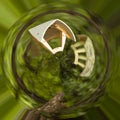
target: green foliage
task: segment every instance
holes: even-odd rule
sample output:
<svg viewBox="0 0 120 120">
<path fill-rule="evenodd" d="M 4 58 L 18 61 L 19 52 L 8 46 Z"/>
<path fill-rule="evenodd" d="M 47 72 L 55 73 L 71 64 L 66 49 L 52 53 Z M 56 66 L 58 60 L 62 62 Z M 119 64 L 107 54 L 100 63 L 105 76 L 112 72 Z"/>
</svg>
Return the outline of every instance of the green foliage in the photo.
<svg viewBox="0 0 120 120">
<path fill-rule="evenodd" d="M 119 4 L 120 6 L 120 1 L 118 0 L 115 1 L 111 0 L 103 0 L 95 2 L 94 0 L 89 1 L 79 0 L 69 1 L 69 2 L 65 0 L 61 0 L 55 3 L 59 6 L 59 2 L 67 3 L 67 4 L 71 3 L 74 4 L 79 7 L 83 7 L 83 8 L 94 12 L 103 18 L 105 22 L 108 26 L 111 32 L 113 31 L 114 35 L 114 39 L 113 41 L 117 43 L 115 58 L 117 55 L 118 63 L 119 61 L 120 57 L 119 36 L 120 36 L 119 32 L 120 28 L 119 18 L 120 9 Z M 48 0 L 41 0 L 43 1 L 37 0 L 22 0 L 18 1 L 14 0 L 1 0 L 0 3 L 0 52 L 1 54 L 1 49 L 3 45 L 3 41 L 4 41 L 7 35 L 8 30 L 21 16 L 34 7 L 44 4 L 49 8 L 49 4 L 47 4 L 54 1 Z M 54 91 L 61 91 L 61 88 L 59 87 L 60 81 L 59 77 L 56 77 L 53 76 L 56 74 L 59 76 L 59 73 L 56 69 L 56 72 L 51 71 L 50 73 L 46 72 L 50 68 L 55 69 L 55 68 L 51 63 L 51 62 L 55 63 L 57 67 L 60 67 L 56 61 L 49 61 L 45 61 L 46 63 L 43 63 L 47 65 L 47 62 L 52 66 L 46 66 L 47 67 L 42 66 L 42 72 L 40 67 L 38 67 L 36 72 L 36 76 L 33 75 L 33 73 L 29 74 L 23 74 L 23 78 L 24 78 L 28 77 L 32 79 L 27 80 L 25 79 L 26 86 L 30 89 L 34 86 L 38 88 L 40 88 L 44 90 L 45 95 L 42 94 L 42 92 L 35 90 L 37 94 L 39 94 L 49 99 L 49 95 L 50 97 Z M 0 99 L 1 97 L 0 106 L 1 110 L 0 111 L 0 118 L 4 120 L 8 120 L 18 119 L 19 115 L 24 108 L 24 106 L 19 104 L 14 98 L 12 98 L 6 86 L 5 81 L 6 79 L 3 74 L 1 68 L 0 69 Z M 120 119 L 119 110 L 120 112 L 120 105 L 119 107 L 120 95 L 119 88 L 120 80 L 119 82 L 120 74 L 119 76 L 120 69 L 117 69 L 115 73 L 115 77 L 111 77 L 111 81 L 112 81 L 110 85 L 108 85 L 108 93 L 113 97 L 111 98 L 107 97 L 103 98 L 105 99 L 102 106 L 102 109 L 108 117 L 112 120 L 116 120 Z M 74 80 L 81 70 L 80 68 L 77 72 L 75 68 L 72 71 L 73 77 L 71 78 L 71 72 L 69 70 L 64 73 L 63 85 L 66 87 L 67 85 L 67 89 L 65 89 L 65 92 L 73 95 L 77 93 L 77 95 L 81 95 L 81 93 L 84 95 L 84 93 L 87 92 L 87 89 L 85 91 L 84 90 L 84 88 L 88 87 L 88 84 L 81 79 L 79 80 Z M 40 59 L 36 58 L 29 58 L 32 67 L 36 69 L 37 66 L 41 66 L 41 64 Z M 97 117 L 98 118 L 102 119 L 100 115 L 97 115 L 100 113 L 96 113 L 96 110 L 92 110 L 91 109 L 92 113 L 88 113 L 86 118 L 92 120 L 96 120 L 95 113 Z M 68 57 L 63 61 L 62 66 L 65 70 L 69 65 L 70 68 L 69 64 L 65 64 L 70 62 Z M 43 89 L 43 86 L 48 89 L 48 82 L 51 81 L 49 89 L 50 89 L 50 93 L 47 93 L 46 89 Z M 33 78 L 37 79 L 33 82 L 40 82 L 40 84 L 33 84 L 32 82 Z M 46 79 L 50 80 L 43 83 L 43 82 L 38 80 L 41 80 L 41 76 L 44 80 Z M 26 69 L 26 73 L 30 73 L 28 69 Z M 94 84 L 92 84 L 89 86 L 91 89 Z M 81 92 L 79 94 L 79 90 L 83 90 L 84 92 Z M 47 54 L 46 53 L 46 57 L 53 57 L 51 56 L 47 56 Z M 1 59 L 3 56 L 0 57 L 0 62 L 2 61 Z M 118 68 L 119 66 L 117 63 L 116 67 Z M 70 76 L 67 76 L 68 72 L 69 74 Z M 118 41 L 118 43 L 116 40 L 117 37 Z M 70 53 L 73 51 L 69 51 Z M 26 66 L 22 66 L 20 67 L 24 67 Z M 67 55 L 70 57 L 72 56 Z M 78 84 L 75 83 L 78 82 Z M 45 77 L 47 76 L 48 78 Z M 115 100 L 112 99 L 114 98 Z"/>
</svg>

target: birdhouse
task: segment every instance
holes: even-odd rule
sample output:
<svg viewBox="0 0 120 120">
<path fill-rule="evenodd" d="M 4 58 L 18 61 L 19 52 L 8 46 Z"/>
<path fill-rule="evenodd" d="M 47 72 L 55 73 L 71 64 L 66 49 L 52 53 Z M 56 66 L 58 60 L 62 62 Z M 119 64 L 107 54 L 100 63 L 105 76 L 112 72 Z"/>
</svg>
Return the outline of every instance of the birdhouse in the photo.
<svg viewBox="0 0 120 120">
<path fill-rule="evenodd" d="M 34 39 L 39 42 L 42 46 L 53 54 L 55 54 L 56 53 L 64 50 L 65 42 L 66 42 L 66 38 L 68 38 L 74 41 L 76 41 L 75 35 L 74 34 L 69 26 L 62 21 L 58 19 L 54 19 L 56 20 L 51 20 L 41 24 L 30 29 L 29 30 L 29 31 L 33 38 Z M 60 42 L 60 46 L 53 48 L 50 46 L 49 41 L 50 41 L 55 38 L 59 38 Z"/>
</svg>

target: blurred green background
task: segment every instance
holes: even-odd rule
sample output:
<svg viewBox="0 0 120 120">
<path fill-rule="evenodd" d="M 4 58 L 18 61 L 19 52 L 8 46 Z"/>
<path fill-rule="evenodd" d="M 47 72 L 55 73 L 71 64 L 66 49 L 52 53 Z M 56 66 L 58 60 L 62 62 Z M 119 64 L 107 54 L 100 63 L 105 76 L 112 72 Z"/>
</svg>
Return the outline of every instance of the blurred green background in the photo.
<svg viewBox="0 0 120 120">
<path fill-rule="evenodd" d="M 103 20 L 104 24 L 108 29 L 110 33 L 110 36 L 112 36 L 115 46 L 113 46 L 115 51 L 116 60 L 117 64 L 115 64 L 116 68 L 113 72 L 114 77 L 111 76 L 109 84 L 107 86 L 107 91 L 105 95 L 101 100 L 101 104 L 98 108 L 97 106 L 90 109 L 88 111 L 86 115 L 82 117 L 81 117 L 77 119 L 94 120 L 120 120 L 120 87 L 119 89 L 120 83 L 120 69 L 119 65 L 120 57 L 120 0 L 98 0 L 100 1 L 94 0 L 59 0 L 59 3 L 54 0 L 4 0 L 0 0 L 0 52 L 2 52 L 2 48 L 3 42 L 4 42 L 10 28 L 15 22 L 31 9 L 38 6 L 42 4 L 46 4 L 49 9 L 49 3 L 53 2 L 57 4 L 73 4 L 73 7 L 79 7 L 91 12 L 92 12 L 99 16 Z M 0 67 L 0 120 L 16 120 L 20 119 L 20 115 L 24 113 L 26 108 L 25 108 L 24 104 L 23 104 L 18 101 L 12 96 L 10 91 L 9 91 L 5 82 L 5 77 L 2 72 L 2 67 Z M 3 56 L 0 56 L 0 62 L 2 57 Z M 112 47 L 112 42 L 110 43 Z"/>
</svg>

